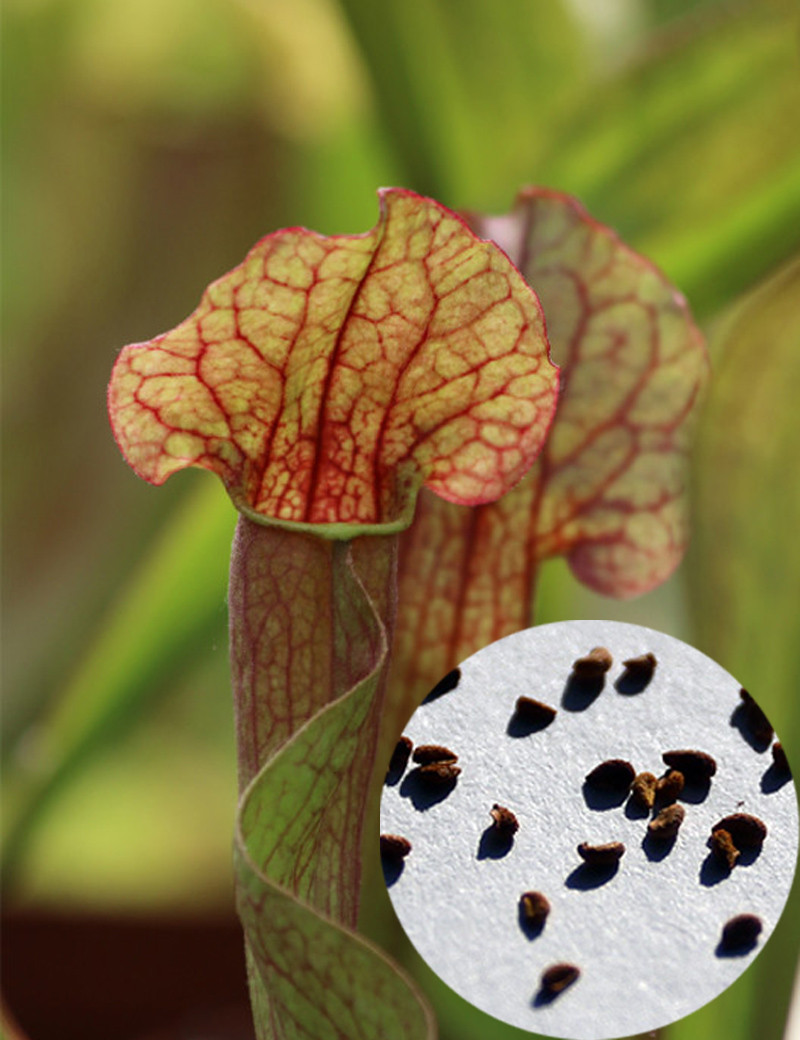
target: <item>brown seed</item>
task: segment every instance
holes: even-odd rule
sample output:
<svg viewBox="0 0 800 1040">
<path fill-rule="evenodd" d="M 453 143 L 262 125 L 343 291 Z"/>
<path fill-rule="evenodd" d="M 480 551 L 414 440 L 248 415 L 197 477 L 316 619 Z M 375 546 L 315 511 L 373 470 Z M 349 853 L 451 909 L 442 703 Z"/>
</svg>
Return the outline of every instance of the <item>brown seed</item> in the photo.
<svg viewBox="0 0 800 1040">
<path fill-rule="evenodd" d="M 790 769 L 785 751 L 779 741 L 772 745 L 772 755 L 775 767 L 782 773 L 790 773 Z"/>
<path fill-rule="evenodd" d="M 767 826 L 758 818 L 746 813 L 735 813 L 722 819 L 712 827 L 712 834 L 723 829 L 729 833 L 734 844 L 737 849 L 760 847 L 767 836 Z"/>
<path fill-rule="evenodd" d="M 545 970 L 541 977 L 541 989 L 549 996 L 555 996 L 572 984 L 579 978 L 580 970 L 577 966 L 566 963 L 558 963 Z"/>
<path fill-rule="evenodd" d="M 657 781 L 656 797 L 660 804 L 665 805 L 673 803 L 678 797 L 683 790 L 685 781 L 684 776 L 680 771 L 672 769 Z"/>
<path fill-rule="evenodd" d="M 550 911 L 550 904 L 548 900 L 541 892 L 536 891 L 524 892 L 520 898 L 520 904 L 523 916 L 526 922 L 533 927 L 541 927 L 544 923 Z"/>
<path fill-rule="evenodd" d="M 687 781 L 696 783 L 707 781 L 716 774 L 716 763 L 712 756 L 704 752 L 697 750 L 682 749 L 662 753 L 662 759 L 666 765 L 682 773 Z"/>
<path fill-rule="evenodd" d="M 614 842 L 598 845 L 594 845 L 584 842 L 576 848 L 581 857 L 588 865 L 594 867 L 609 866 L 618 862 L 625 853 L 625 845 L 620 842 Z"/>
<path fill-rule="evenodd" d="M 648 835 L 655 840 L 671 840 L 676 836 L 685 816 L 685 809 L 679 805 L 671 805 L 661 810 L 655 818 L 648 824 Z"/>
<path fill-rule="evenodd" d="M 515 815 L 507 808 L 499 805 L 495 803 L 490 812 L 493 822 L 494 829 L 501 834 L 505 836 L 510 836 L 516 833 L 519 828 L 519 824 Z"/>
<path fill-rule="evenodd" d="M 596 766 L 585 778 L 586 782 L 592 786 L 611 790 L 628 791 L 635 777 L 635 770 L 631 763 L 620 759 L 610 759 Z"/>
<path fill-rule="evenodd" d="M 458 756 L 449 749 L 443 746 L 433 745 L 419 745 L 414 749 L 413 756 L 413 761 L 422 765 L 426 765 L 431 763 L 448 762 L 454 762 L 458 761 Z"/>
<path fill-rule="evenodd" d="M 380 834 L 380 851 L 381 857 L 394 861 L 399 861 L 405 858 L 410 852 L 412 848 L 411 842 L 407 839 L 401 836 L 390 834 Z"/>
<path fill-rule="evenodd" d="M 398 741 L 392 754 L 387 771 L 387 776 L 400 774 L 406 769 L 413 745 L 411 739 L 406 736 L 402 736 Z"/>
<path fill-rule="evenodd" d="M 710 841 L 711 850 L 717 860 L 726 867 L 728 871 L 732 870 L 740 856 L 740 851 L 736 847 L 730 833 L 724 829 L 720 829 L 713 832 Z"/>
<path fill-rule="evenodd" d="M 556 709 L 542 702 L 526 696 L 519 696 L 516 701 L 516 713 L 520 719 L 527 723 L 538 726 L 543 727 L 552 722 L 557 713 Z"/>
<path fill-rule="evenodd" d="M 455 668 L 448 673 L 441 679 L 436 684 L 430 691 L 425 698 L 425 703 L 434 700 L 446 693 L 450 692 L 458 686 L 461 676 L 460 668 Z"/>
<path fill-rule="evenodd" d="M 774 733 L 772 726 L 763 711 L 745 688 L 741 687 L 740 692 L 740 698 L 743 703 L 745 714 L 746 725 L 757 740 L 766 745 L 772 740 Z"/>
<path fill-rule="evenodd" d="M 740 914 L 727 921 L 723 928 L 721 943 L 723 949 L 730 951 L 740 950 L 749 947 L 754 944 L 762 930 L 763 925 L 760 918 L 752 914 Z"/>
<path fill-rule="evenodd" d="M 451 762 L 443 762 L 439 761 L 419 766 L 419 775 L 421 780 L 430 786 L 443 787 L 455 782 L 461 771 L 462 770 Z"/>
<path fill-rule="evenodd" d="M 606 673 L 610 668 L 613 662 L 612 655 L 606 647 L 595 647 L 585 656 L 574 661 L 572 666 L 573 674 L 580 679 L 591 679 L 598 678 Z"/>
<path fill-rule="evenodd" d="M 642 772 L 635 777 L 632 784 L 631 795 L 632 801 L 643 810 L 648 810 L 653 807 L 655 800 L 658 781 L 654 774 L 647 772 Z"/>
<path fill-rule="evenodd" d="M 632 680 L 645 682 L 649 681 L 653 674 L 657 664 L 657 660 L 655 656 L 652 652 L 648 652 L 639 656 L 622 661 L 625 669 L 624 677 Z"/>
</svg>

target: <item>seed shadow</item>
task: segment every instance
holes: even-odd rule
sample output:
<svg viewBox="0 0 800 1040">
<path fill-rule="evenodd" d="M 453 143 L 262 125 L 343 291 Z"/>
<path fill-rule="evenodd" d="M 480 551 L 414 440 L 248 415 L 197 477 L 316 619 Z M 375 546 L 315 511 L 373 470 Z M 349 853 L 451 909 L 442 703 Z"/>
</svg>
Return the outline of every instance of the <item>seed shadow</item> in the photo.
<svg viewBox="0 0 800 1040">
<path fill-rule="evenodd" d="M 636 695 L 642 692 L 652 682 L 653 675 L 630 674 L 625 670 L 615 682 L 614 686 L 618 693 L 628 696 Z"/>
<path fill-rule="evenodd" d="M 757 732 L 752 723 L 752 709 L 748 709 L 747 704 L 741 703 L 734 709 L 730 719 L 730 725 L 738 730 L 743 738 L 750 746 L 754 750 L 759 753 L 765 752 L 771 745 L 773 734 L 770 727 L 770 734 Z"/>
<path fill-rule="evenodd" d="M 677 839 L 677 834 L 671 838 L 656 838 L 649 831 L 642 840 L 641 846 L 648 860 L 652 862 L 659 862 L 666 858 L 674 847 Z"/>
<path fill-rule="evenodd" d="M 710 790 L 711 782 L 711 778 L 701 779 L 692 779 L 686 778 L 684 786 L 677 800 L 693 804 L 700 804 L 706 800 Z"/>
<path fill-rule="evenodd" d="M 597 811 L 603 811 L 618 807 L 625 801 L 629 794 L 629 790 L 616 790 L 599 787 L 592 784 L 585 780 L 582 786 L 582 791 L 587 807 Z"/>
<path fill-rule="evenodd" d="M 453 669 L 437 682 L 422 701 L 421 704 L 427 704 L 450 692 L 458 686 L 461 676 L 460 668 Z"/>
<path fill-rule="evenodd" d="M 625 817 L 632 820 L 638 820 L 646 818 L 649 814 L 649 810 L 641 805 L 631 797 L 629 797 L 625 807 Z"/>
<path fill-rule="evenodd" d="M 526 916 L 521 902 L 518 908 L 518 919 L 520 928 L 524 935 L 530 940 L 537 938 L 543 931 L 546 921 L 532 922 Z"/>
<path fill-rule="evenodd" d="M 387 889 L 395 884 L 402 874 L 405 868 L 405 859 L 394 859 L 386 857 L 382 857 L 381 861 L 384 879 Z"/>
<path fill-rule="evenodd" d="M 619 869 L 619 861 L 603 866 L 594 866 L 587 863 L 583 863 L 574 869 L 568 876 L 565 881 L 567 887 L 574 890 L 588 891 L 598 888 L 607 883 L 616 875 Z"/>
<path fill-rule="evenodd" d="M 531 1002 L 532 1007 L 537 1008 L 549 1005 L 561 995 L 565 991 L 554 992 L 541 987 L 535 995 Z"/>
<path fill-rule="evenodd" d="M 764 773 L 761 778 L 760 785 L 762 793 L 773 793 L 781 788 L 788 782 L 792 780 L 792 775 L 790 771 L 783 769 L 773 762 Z"/>
<path fill-rule="evenodd" d="M 579 712 L 587 709 L 596 699 L 604 687 L 605 681 L 605 675 L 593 678 L 581 678 L 571 673 L 564 687 L 561 698 L 561 704 L 565 711 Z"/>
<path fill-rule="evenodd" d="M 519 713 L 515 711 L 510 718 L 506 729 L 507 735 L 516 738 L 523 738 L 547 728 L 554 720 L 555 716 L 538 720 L 524 719 Z"/>
<path fill-rule="evenodd" d="M 720 940 L 715 950 L 715 955 L 720 958 L 733 958 L 745 956 L 753 951 L 758 944 L 758 938 L 755 938 L 745 944 L 741 944 L 733 948 L 729 948 L 724 945 L 723 940 Z"/>
<path fill-rule="evenodd" d="M 700 883 L 706 887 L 712 887 L 727 879 L 732 871 L 711 852 L 702 863 L 699 877 Z"/>
<path fill-rule="evenodd" d="M 514 843 L 514 835 L 497 829 L 494 824 L 490 824 L 483 832 L 478 845 L 477 860 L 492 859 L 500 859 L 507 855 Z"/>
<path fill-rule="evenodd" d="M 425 811 L 444 800 L 452 791 L 457 783 L 457 777 L 445 783 L 432 783 L 424 778 L 421 769 L 417 767 L 409 771 L 399 788 L 399 792 L 402 797 L 410 799 L 415 808 L 419 811 Z"/>
</svg>

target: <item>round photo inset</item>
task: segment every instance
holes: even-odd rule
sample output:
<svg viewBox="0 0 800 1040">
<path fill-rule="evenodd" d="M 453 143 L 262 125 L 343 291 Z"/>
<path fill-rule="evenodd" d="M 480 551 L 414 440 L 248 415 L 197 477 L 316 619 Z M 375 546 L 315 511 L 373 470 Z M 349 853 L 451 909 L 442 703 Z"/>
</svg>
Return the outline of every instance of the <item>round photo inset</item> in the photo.
<svg viewBox="0 0 800 1040">
<path fill-rule="evenodd" d="M 479 651 L 437 685 L 411 718 L 389 766 L 381 806 L 381 854 L 388 891 L 401 924 L 421 956 L 446 984 L 481 1011 L 530 1032 L 580 1040 L 598 1040 L 654 1030 L 690 1013 L 720 994 L 752 963 L 778 921 L 792 885 L 797 855 L 798 817 L 794 785 L 781 747 L 755 701 L 718 664 L 685 643 L 648 628 L 608 621 L 574 621 L 541 626 L 509 636 Z"/>
</svg>

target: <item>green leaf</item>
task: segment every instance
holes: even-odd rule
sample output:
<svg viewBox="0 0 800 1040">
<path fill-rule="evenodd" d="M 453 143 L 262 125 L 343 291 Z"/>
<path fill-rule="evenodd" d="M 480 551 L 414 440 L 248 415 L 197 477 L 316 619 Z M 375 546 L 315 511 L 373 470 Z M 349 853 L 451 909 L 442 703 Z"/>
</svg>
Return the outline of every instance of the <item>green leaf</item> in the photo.
<svg viewBox="0 0 800 1040">
<path fill-rule="evenodd" d="M 696 613 L 697 645 L 735 675 L 763 707 L 786 749 L 796 777 L 800 768 L 800 705 L 795 684 L 800 664 L 797 630 L 797 592 L 800 587 L 800 485 L 797 479 L 796 451 L 800 440 L 800 420 L 795 398 L 800 379 L 800 261 L 796 260 L 778 272 L 727 316 L 714 341 L 715 381 L 699 432 L 694 481 L 697 515 L 688 571 Z M 670 1029 L 670 1040 L 694 1040 L 713 1032 L 743 1040 L 753 1037 L 775 1040 L 782 1036 L 800 944 L 800 903 L 795 890 L 772 937 L 752 969 L 715 1002 Z"/>
</svg>

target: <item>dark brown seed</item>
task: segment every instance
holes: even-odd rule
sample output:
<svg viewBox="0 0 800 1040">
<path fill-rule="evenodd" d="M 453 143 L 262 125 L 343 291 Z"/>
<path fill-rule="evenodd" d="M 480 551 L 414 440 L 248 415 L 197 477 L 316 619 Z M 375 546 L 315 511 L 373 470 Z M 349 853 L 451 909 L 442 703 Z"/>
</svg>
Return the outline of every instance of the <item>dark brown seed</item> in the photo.
<svg viewBox="0 0 800 1040">
<path fill-rule="evenodd" d="M 679 770 L 671 769 L 668 773 L 659 779 L 657 783 L 656 797 L 660 804 L 664 805 L 673 804 L 683 790 L 685 781 L 684 776 Z"/>
<path fill-rule="evenodd" d="M 772 755 L 775 767 L 782 773 L 790 773 L 790 770 L 786 754 L 780 742 L 777 742 L 772 745 Z"/>
<path fill-rule="evenodd" d="M 652 652 L 648 652 L 639 656 L 622 661 L 625 669 L 625 677 L 632 680 L 641 681 L 649 681 L 653 674 L 657 664 L 657 660 L 655 656 Z"/>
<path fill-rule="evenodd" d="M 558 963 L 545 970 L 541 978 L 541 988 L 547 995 L 554 996 L 562 991 L 572 984 L 579 978 L 580 970 L 577 966 L 566 963 Z"/>
<path fill-rule="evenodd" d="M 443 787 L 455 782 L 461 771 L 462 770 L 451 762 L 433 762 L 419 767 L 419 774 L 420 778 L 423 782 L 432 786 Z"/>
<path fill-rule="evenodd" d="M 556 709 L 542 702 L 526 696 L 519 696 L 516 702 L 516 714 L 525 722 L 543 727 L 549 724 L 555 717 L 557 713 Z"/>
<path fill-rule="evenodd" d="M 712 756 L 704 752 L 697 750 L 682 749 L 662 753 L 662 759 L 666 765 L 682 773 L 685 779 L 690 782 L 706 782 L 716 774 L 716 763 Z"/>
<path fill-rule="evenodd" d="M 712 827 L 712 834 L 722 829 L 729 833 L 733 842 L 737 849 L 760 847 L 767 836 L 767 826 L 758 818 L 746 813 L 735 813 L 722 819 Z"/>
<path fill-rule="evenodd" d="M 620 842 L 614 842 L 598 845 L 594 845 L 584 842 L 576 848 L 582 859 L 590 866 L 607 866 L 617 863 L 625 853 L 625 845 Z"/>
<path fill-rule="evenodd" d="M 631 795 L 632 801 L 643 810 L 648 810 L 652 808 L 655 801 L 657 785 L 658 781 L 654 774 L 648 772 L 644 772 L 637 775 L 634 779 L 632 784 Z"/>
<path fill-rule="evenodd" d="M 458 756 L 449 749 L 443 746 L 433 745 L 419 745 L 414 749 L 413 756 L 413 761 L 422 765 L 427 765 L 431 763 L 448 762 L 454 762 L 458 761 Z"/>
<path fill-rule="evenodd" d="M 731 951 L 746 948 L 754 944 L 762 930 L 763 925 L 760 918 L 752 914 L 740 914 L 730 919 L 723 927 L 721 943 L 723 949 Z"/>
<path fill-rule="evenodd" d="M 460 668 L 455 668 L 442 678 L 436 684 L 426 696 L 425 701 L 428 702 L 436 699 L 446 693 L 450 692 L 458 686 L 461 676 Z"/>
<path fill-rule="evenodd" d="M 412 846 L 409 840 L 401 836 L 390 834 L 382 834 L 380 837 L 380 853 L 382 857 L 390 860 L 397 861 L 404 859 L 410 853 Z"/>
<path fill-rule="evenodd" d="M 728 871 L 732 870 L 740 856 L 740 851 L 736 847 L 730 833 L 724 829 L 720 829 L 713 832 L 710 841 L 711 850 L 717 860 L 726 867 Z"/>
<path fill-rule="evenodd" d="M 743 703 L 745 714 L 746 725 L 755 738 L 765 745 L 772 741 L 774 733 L 772 726 L 763 711 L 745 688 L 741 687 L 740 692 L 740 697 Z"/>
<path fill-rule="evenodd" d="M 648 824 L 648 835 L 655 840 L 671 840 L 676 836 L 685 816 L 685 809 L 679 805 L 671 805 L 661 810 L 655 818 Z"/>
<path fill-rule="evenodd" d="M 506 836 L 510 836 L 516 833 L 519 828 L 519 824 L 515 815 L 507 808 L 499 805 L 495 803 L 491 809 L 490 814 L 494 822 L 493 825 L 496 831 Z"/>
<path fill-rule="evenodd" d="M 580 679 L 591 679 L 598 678 L 606 673 L 610 668 L 613 662 L 612 655 L 606 647 L 595 647 L 586 655 L 574 661 L 572 667 L 574 675 Z"/>
<path fill-rule="evenodd" d="M 399 740 L 392 754 L 387 772 L 387 776 L 391 775 L 402 774 L 406 767 L 412 750 L 413 744 L 410 738 L 406 736 L 402 736 Z"/>
<path fill-rule="evenodd" d="M 533 927 L 541 927 L 544 923 L 550 911 L 550 904 L 548 900 L 541 892 L 536 891 L 524 892 L 520 898 L 520 904 L 525 921 Z"/>
<path fill-rule="evenodd" d="M 595 767 L 585 778 L 586 782 L 592 786 L 613 790 L 628 791 L 635 777 L 635 770 L 631 763 L 620 759 L 612 759 L 604 762 Z"/>
</svg>

